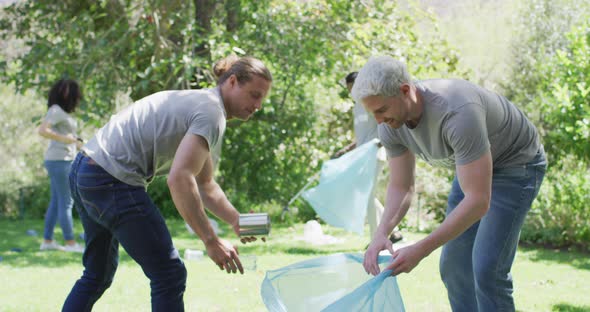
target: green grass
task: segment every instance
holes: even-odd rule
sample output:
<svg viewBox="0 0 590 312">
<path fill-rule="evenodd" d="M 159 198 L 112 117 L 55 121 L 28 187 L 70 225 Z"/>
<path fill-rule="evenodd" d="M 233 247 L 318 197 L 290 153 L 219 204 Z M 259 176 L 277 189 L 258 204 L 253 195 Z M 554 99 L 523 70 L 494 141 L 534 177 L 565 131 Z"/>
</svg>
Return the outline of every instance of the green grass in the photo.
<svg viewBox="0 0 590 312">
<path fill-rule="evenodd" d="M 229 275 L 221 271 L 207 258 L 200 261 L 185 261 L 188 272 L 187 289 L 184 297 L 186 311 L 266 311 L 260 296 L 260 286 L 266 271 L 275 269 L 310 258 L 340 252 L 361 252 L 367 242 L 368 237 L 361 237 L 323 225 L 324 232 L 344 239 L 343 243 L 334 245 L 314 246 L 296 239 L 303 234 L 303 224 L 287 227 L 274 224 L 272 234 L 267 243 L 257 242 L 251 245 L 240 245 L 240 253 L 257 255 L 257 271 L 246 271 L 244 275 Z M 80 255 L 60 252 L 38 252 L 41 237 L 26 236 L 27 229 L 34 229 L 41 235 L 43 225 L 41 220 L 9 221 L 0 219 L 0 255 L 3 259 L 0 263 L 0 311 L 58 311 L 73 284 L 82 272 Z M 515 300 L 519 311 L 590 311 L 590 258 L 586 254 L 530 248 L 520 248 L 513 270 L 515 281 Z M 438 262 L 439 250 L 425 259 L 409 274 L 400 275 L 398 281 L 407 311 L 450 311 L 444 287 L 438 276 Z M 113 284 L 98 302 L 93 311 L 150 311 L 149 283 L 139 267 L 122 250 L 120 265 Z M 202 243 L 186 231 L 184 223 L 178 220 L 168 220 L 176 247 L 182 252 L 187 248 L 204 250 Z M 416 241 L 425 235 L 418 233 L 404 233 L 408 241 Z M 21 248 L 21 252 L 9 251 L 13 248 Z M 233 235 L 227 235 L 230 240 L 237 242 Z M 79 222 L 76 222 L 77 232 L 81 231 Z M 61 232 L 57 229 L 55 237 L 61 237 Z"/>
</svg>

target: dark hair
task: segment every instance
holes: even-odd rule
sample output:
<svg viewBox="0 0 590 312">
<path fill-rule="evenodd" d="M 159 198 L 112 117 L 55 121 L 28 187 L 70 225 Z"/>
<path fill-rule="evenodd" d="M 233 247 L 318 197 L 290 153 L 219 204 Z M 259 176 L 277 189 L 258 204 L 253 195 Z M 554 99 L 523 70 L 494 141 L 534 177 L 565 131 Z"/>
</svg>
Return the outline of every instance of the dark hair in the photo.
<svg viewBox="0 0 590 312">
<path fill-rule="evenodd" d="M 74 111 L 82 98 L 82 93 L 81 89 L 76 81 L 69 79 L 60 79 L 52 86 L 49 92 L 47 105 L 49 110 L 51 106 L 56 104 L 60 106 L 65 112 L 70 113 Z"/>
<path fill-rule="evenodd" d="M 358 72 L 350 72 L 345 78 L 346 85 L 347 84 L 353 84 L 355 81 L 358 74 Z"/>
<path fill-rule="evenodd" d="M 251 80 L 254 74 L 272 83 L 272 76 L 270 72 L 262 62 L 262 61 L 252 57 L 244 57 L 240 58 L 235 55 L 231 55 L 220 60 L 215 64 L 213 69 L 215 75 L 218 79 L 217 83 L 220 85 L 224 83 L 231 75 L 235 75 L 237 79 L 238 83 L 242 84 Z"/>
</svg>

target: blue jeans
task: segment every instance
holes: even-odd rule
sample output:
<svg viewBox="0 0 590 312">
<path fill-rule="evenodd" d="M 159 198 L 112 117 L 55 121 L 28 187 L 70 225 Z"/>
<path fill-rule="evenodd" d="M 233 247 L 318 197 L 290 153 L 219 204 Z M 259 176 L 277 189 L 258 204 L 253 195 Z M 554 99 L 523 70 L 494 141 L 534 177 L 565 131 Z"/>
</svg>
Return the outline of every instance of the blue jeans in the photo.
<svg viewBox="0 0 590 312">
<path fill-rule="evenodd" d="M 86 247 L 83 257 L 84 272 L 81 278 L 76 282 L 64 304 L 63 311 L 90 311 L 94 304 L 111 284 L 118 265 L 118 249 L 120 244 L 126 251 L 141 267 L 146 276 L 150 279 L 152 311 L 184 311 L 183 296 L 185 290 L 187 273 L 185 267 L 173 245 L 170 233 L 160 212 L 148 196 L 144 187 L 132 186 L 117 180 L 91 159 L 79 153 L 72 166 L 70 177 L 70 186 L 85 232 Z"/>
<path fill-rule="evenodd" d="M 453 311 L 516 311 L 512 295 L 513 287 L 511 269 L 514 260 L 522 225 L 534 199 L 537 195 L 543 179 L 547 164 L 542 149 L 533 160 L 525 165 L 515 167 L 494 169 L 492 180 L 492 191 L 490 207 L 485 216 L 459 236 L 444 245 L 440 260 L 440 275 L 447 289 L 450 303 Z M 464 196 L 456 176 L 448 199 L 447 216 L 460 202 Z"/>
<path fill-rule="evenodd" d="M 50 179 L 50 189 L 51 193 L 50 200 L 45 216 L 44 235 L 44 240 L 53 240 L 54 228 L 58 220 L 63 234 L 64 240 L 74 240 L 72 209 L 73 204 L 68 181 L 68 176 L 72 161 L 46 160 L 44 163 Z"/>
</svg>

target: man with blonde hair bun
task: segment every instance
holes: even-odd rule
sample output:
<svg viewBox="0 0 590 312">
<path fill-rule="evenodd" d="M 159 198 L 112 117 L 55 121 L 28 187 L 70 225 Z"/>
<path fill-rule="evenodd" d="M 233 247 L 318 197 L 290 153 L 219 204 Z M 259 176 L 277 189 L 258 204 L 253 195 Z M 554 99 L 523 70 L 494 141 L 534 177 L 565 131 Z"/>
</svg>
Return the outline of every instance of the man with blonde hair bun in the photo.
<svg viewBox="0 0 590 312">
<path fill-rule="evenodd" d="M 83 258 L 84 269 L 82 277 L 76 282 L 64 304 L 63 311 L 90 311 L 94 304 L 111 284 L 118 264 L 119 243 L 139 265 L 150 280 L 152 311 L 184 311 L 183 294 L 185 290 L 187 274 L 185 267 L 173 243 L 164 219 L 146 192 L 146 188 L 155 176 L 168 175 L 167 182 L 174 204 L 184 220 L 205 244 L 207 255 L 222 269 L 229 273 L 244 272 L 236 247 L 215 235 L 204 210 L 205 206 L 222 220 L 230 224 L 239 236 L 239 213 L 228 200 L 223 191 L 214 180 L 211 153 L 222 142 L 227 120 L 234 118 L 246 120 L 260 108 L 270 89 L 272 78 L 271 73 L 260 60 L 249 57 L 233 57 L 219 61 L 213 70 L 218 78 L 217 87 L 211 89 L 162 91 L 141 99 L 111 118 L 82 149 L 73 162 L 70 177 L 70 188 L 85 231 L 86 247 Z M 253 241 L 253 237 L 243 237 L 242 242 Z"/>
<path fill-rule="evenodd" d="M 378 135 L 387 152 L 390 172 L 384 215 L 375 236 L 365 254 L 363 265 L 367 272 L 374 275 L 379 273 L 377 258 L 379 251 L 387 249 L 392 253 L 394 260 L 388 267 L 396 275 L 403 272 L 409 273 L 425 257 L 439 247 L 443 246 L 440 262 L 440 275 L 447 289 L 452 311 L 515 311 L 511 267 L 515 256 L 521 227 L 542 182 L 547 165 L 544 151 L 535 127 L 518 108 L 504 97 L 464 80 L 454 79 L 439 79 L 412 81 L 404 63 L 387 56 L 372 57 L 360 71 L 352 88 L 352 96 L 363 104 L 379 123 Z M 415 156 L 433 165 L 454 168 L 456 173 L 449 196 L 445 220 L 428 236 L 412 245 L 394 251 L 387 236 L 407 213 L 414 190 Z"/>
</svg>

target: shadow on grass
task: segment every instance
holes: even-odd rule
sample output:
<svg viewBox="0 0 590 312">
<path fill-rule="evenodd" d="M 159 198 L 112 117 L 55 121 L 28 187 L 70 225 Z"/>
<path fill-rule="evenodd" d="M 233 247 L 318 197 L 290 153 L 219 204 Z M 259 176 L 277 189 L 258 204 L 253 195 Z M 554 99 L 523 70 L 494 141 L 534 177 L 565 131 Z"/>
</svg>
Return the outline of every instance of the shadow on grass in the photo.
<svg viewBox="0 0 590 312">
<path fill-rule="evenodd" d="M 564 303 L 560 303 L 552 306 L 552 311 L 565 312 L 590 312 L 590 306 L 575 306 L 570 304 Z"/>
<path fill-rule="evenodd" d="M 545 261 L 568 265 L 570 265 L 578 269 L 586 270 L 590 270 L 590 257 L 588 254 L 580 252 L 563 250 L 557 249 L 545 249 L 541 247 L 529 246 L 520 246 L 520 250 L 529 254 L 530 261 Z"/>
</svg>

